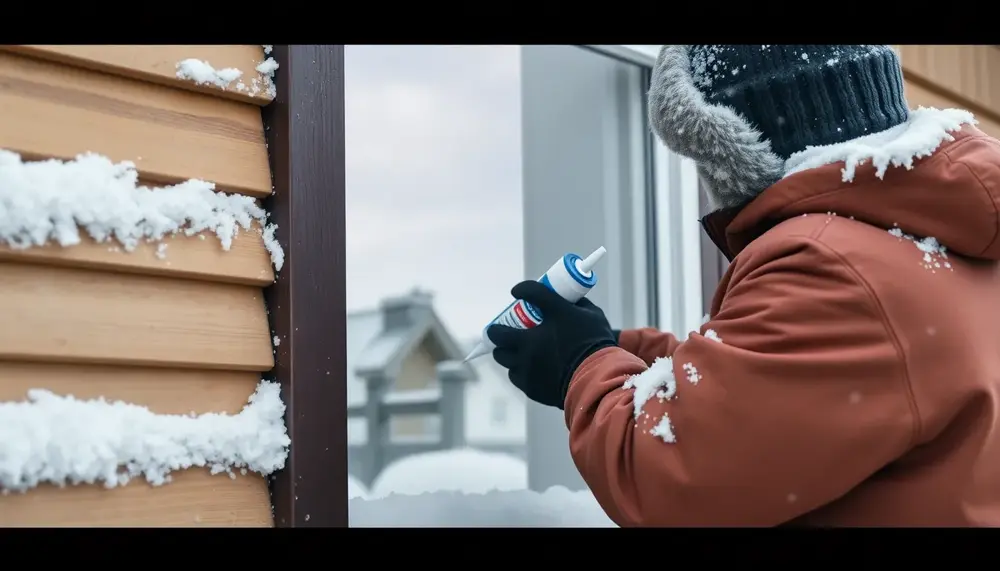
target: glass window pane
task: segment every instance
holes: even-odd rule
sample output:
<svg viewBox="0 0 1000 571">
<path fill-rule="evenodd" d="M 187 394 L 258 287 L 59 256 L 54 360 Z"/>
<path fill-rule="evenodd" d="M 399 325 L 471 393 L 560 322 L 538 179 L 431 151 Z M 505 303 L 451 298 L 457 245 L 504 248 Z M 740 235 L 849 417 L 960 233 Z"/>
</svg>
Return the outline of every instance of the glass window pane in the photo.
<svg viewBox="0 0 1000 571">
<path fill-rule="evenodd" d="M 435 449 L 468 446 L 484 452 L 508 454 L 521 465 L 520 486 L 524 487 L 524 399 L 489 355 L 472 362 L 477 381 L 463 383 L 461 399 L 449 401 L 444 392 L 455 385 L 438 381 L 436 367 L 441 361 L 463 358 L 478 339 L 484 324 L 510 302 L 509 289 L 523 276 L 522 171 L 519 47 L 513 46 L 347 46 L 345 56 L 346 98 L 348 355 L 350 473 L 377 496 L 393 491 L 391 477 L 381 490 L 378 477 L 394 460 Z M 411 467 L 410 486 L 417 477 L 438 478 L 421 484 L 428 491 L 462 484 L 455 474 L 419 474 Z M 409 401 L 407 411 L 396 404 L 381 404 L 381 411 L 365 411 L 366 403 L 380 385 L 391 403 Z M 492 412 L 498 396 L 509 404 L 505 422 L 497 423 Z M 470 485 L 489 485 L 489 475 L 469 474 Z M 464 425 L 458 437 L 449 432 L 449 418 Z M 368 412 L 384 417 L 384 421 L 367 420 Z M 413 402 L 425 403 L 425 409 L 413 409 Z"/>
<path fill-rule="evenodd" d="M 650 147 L 643 94 L 647 88 L 646 69 L 578 46 L 522 46 L 522 107 L 524 136 L 525 210 L 526 266 L 528 275 L 538 276 L 566 251 L 585 255 L 602 244 L 608 252 L 596 270 L 600 281 L 587 297 L 602 308 L 613 327 L 634 327 L 652 324 L 650 276 L 657 275 L 650 258 L 647 206 L 652 193 L 648 156 Z M 586 488 L 568 452 L 568 433 L 562 411 L 531 403 L 528 407 L 528 452 L 531 489 L 543 490 L 556 485 L 577 489 Z"/>
<path fill-rule="evenodd" d="M 472 362 L 476 381 L 456 383 L 442 375 L 437 366 L 444 360 L 461 359 L 476 341 L 484 325 L 510 302 L 509 289 L 526 276 L 537 277 L 565 252 L 585 254 L 604 244 L 609 253 L 598 269 L 602 281 L 590 296 L 616 327 L 649 325 L 657 320 L 653 170 L 643 94 L 648 87 L 648 69 L 575 46 L 347 46 L 345 59 L 347 155 L 349 468 L 355 483 L 353 494 L 377 498 L 387 494 L 453 490 L 469 492 L 527 489 L 543 490 L 552 485 L 586 489 L 571 461 L 562 412 L 530 404 L 508 380 L 506 371 L 487 356 Z"/>
</svg>

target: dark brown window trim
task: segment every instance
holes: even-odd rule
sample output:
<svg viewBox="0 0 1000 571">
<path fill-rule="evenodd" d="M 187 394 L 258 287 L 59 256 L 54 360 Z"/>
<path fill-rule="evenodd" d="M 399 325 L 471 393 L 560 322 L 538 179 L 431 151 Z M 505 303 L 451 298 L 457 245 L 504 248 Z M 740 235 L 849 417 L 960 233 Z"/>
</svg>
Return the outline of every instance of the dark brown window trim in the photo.
<svg viewBox="0 0 1000 571">
<path fill-rule="evenodd" d="M 275 194 L 265 204 L 278 227 L 277 236 L 285 252 L 285 261 L 275 284 L 265 290 L 271 327 L 280 340 L 272 376 L 281 383 L 288 430 L 292 444 L 285 468 L 270 481 L 276 527 L 347 527 L 347 438 L 345 364 L 346 358 L 345 178 L 344 45 L 274 45 L 272 56 L 279 65 L 276 75 L 277 98 L 262 110 Z"/>
<path fill-rule="evenodd" d="M 728 268 L 729 262 L 703 230 L 700 235 L 701 268 L 703 308 L 705 314 L 709 313 L 714 295 L 718 285 Z M 699 215 L 703 217 L 710 213 L 706 196 L 699 183 Z"/>
</svg>

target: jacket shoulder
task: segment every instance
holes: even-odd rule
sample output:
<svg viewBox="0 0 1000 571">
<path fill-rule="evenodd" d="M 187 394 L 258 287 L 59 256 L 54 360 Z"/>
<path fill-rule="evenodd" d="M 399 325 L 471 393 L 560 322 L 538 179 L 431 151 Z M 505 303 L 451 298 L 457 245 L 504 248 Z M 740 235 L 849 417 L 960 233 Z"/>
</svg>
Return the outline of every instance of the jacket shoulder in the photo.
<svg viewBox="0 0 1000 571">
<path fill-rule="evenodd" d="M 729 277 L 731 284 L 742 281 L 752 272 L 764 266 L 772 266 L 780 260 L 782 267 L 801 265 L 801 272 L 822 265 L 825 269 L 823 273 L 852 274 L 851 280 L 862 286 L 858 291 L 864 291 L 864 277 L 857 272 L 854 263 L 857 254 L 871 248 L 873 241 L 892 239 L 891 234 L 868 225 L 830 213 L 805 214 L 784 220 L 753 241 L 733 260 Z"/>
</svg>

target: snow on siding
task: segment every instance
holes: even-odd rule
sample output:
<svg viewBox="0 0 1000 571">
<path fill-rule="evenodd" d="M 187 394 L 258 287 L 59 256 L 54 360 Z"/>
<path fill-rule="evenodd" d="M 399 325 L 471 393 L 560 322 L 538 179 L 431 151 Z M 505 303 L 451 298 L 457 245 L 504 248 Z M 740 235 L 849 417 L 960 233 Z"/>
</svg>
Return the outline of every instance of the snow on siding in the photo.
<svg viewBox="0 0 1000 571">
<path fill-rule="evenodd" d="M 226 90 L 231 83 L 242 77 L 243 72 L 236 68 L 215 69 L 210 63 L 194 58 L 189 58 L 176 63 L 176 76 L 181 79 L 189 80 L 199 85 L 209 84 Z"/>
<path fill-rule="evenodd" d="M 127 484 L 132 478 L 143 476 L 151 485 L 158 486 L 169 482 L 171 472 L 192 467 L 209 467 L 213 474 L 225 472 L 235 479 L 234 469 L 268 475 L 284 467 L 290 442 L 283 419 L 285 406 L 280 397 L 278 383 L 262 381 L 241 412 L 235 415 L 216 413 L 181 415 L 156 414 L 143 406 L 105 399 L 79 400 L 70 395 L 61 396 L 40 388 L 28 391 L 26 402 L 0 402 L 0 487 L 5 495 L 11 491 L 25 491 L 44 482 L 58 485 L 103 483 L 108 489 Z"/>
<path fill-rule="evenodd" d="M 249 196 L 216 192 L 214 183 L 192 179 L 169 187 L 153 188 L 138 185 L 138 174 L 135 164 L 129 161 L 114 163 L 106 157 L 91 153 L 83 154 L 70 161 L 51 160 L 24 162 L 19 154 L 0 149 L 0 242 L 18 250 L 55 242 L 65 247 L 80 244 L 80 227 L 97 242 L 117 241 L 129 252 L 143 240 L 153 242 L 177 233 L 192 235 L 205 231 L 213 232 L 227 252 L 240 228 L 249 229 L 257 222 L 276 271 L 282 269 L 284 253 L 274 234 L 278 226 L 268 223 L 268 214 Z M 166 249 L 159 249 L 157 254 L 166 257 Z"/>
<path fill-rule="evenodd" d="M 272 99 L 276 97 L 276 87 L 274 83 L 274 74 L 279 65 L 273 58 L 269 57 L 255 67 L 256 71 L 262 75 L 264 79 L 264 88 Z M 257 88 L 255 81 L 252 81 L 252 88 L 255 89 Z"/>
<path fill-rule="evenodd" d="M 210 84 L 225 90 L 231 87 L 240 92 L 247 92 L 253 97 L 265 91 L 271 99 L 276 98 L 276 87 L 274 83 L 274 73 L 280 65 L 271 57 L 267 57 L 255 67 L 255 71 L 263 77 L 263 81 L 255 77 L 251 77 L 249 86 L 239 79 L 243 76 L 243 71 L 236 68 L 215 69 L 209 62 L 193 58 L 189 58 L 176 63 L 176 76 L 181 79 L 188 80 L 200 85 Z M 273 49 L 273 45 L 263 45 L 265 56 L 269 55 Z"/>
</svg>

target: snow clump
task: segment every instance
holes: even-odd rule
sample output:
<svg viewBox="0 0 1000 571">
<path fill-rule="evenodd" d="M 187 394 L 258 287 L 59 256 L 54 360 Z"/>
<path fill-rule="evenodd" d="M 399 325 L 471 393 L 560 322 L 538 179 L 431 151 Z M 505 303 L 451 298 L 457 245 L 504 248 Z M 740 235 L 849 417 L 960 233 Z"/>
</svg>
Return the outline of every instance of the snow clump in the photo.
<svg viewBox="0 0 1000 571">
<path fill-rule="evenodd" d="M 70 161 L 51 160 L 26 162 L 16 153 L 0 149 L 0 243 L 15 249 L 23 249 L 55 242 L 64 247 L 81 243 L 80 227 L 98 243 L 115 240 L 130 252 L 142 241 L 156 242 L 169 235 L 180 233 L 191 236 L 207 230 L 213 232 L 227 252 L 241 227 L 248 231 L 256 221 L 275 269 L 280 270 L 284 261 L 284 251 L 274 236 L 277 226 L 268 222 L 268 213 L 250 196 L 216 192 L 214 183 L 193 179 L 172 186 L 157 188 L 139 186 L 136 165 L 129 161 L 113 163 L 106 157 L 91 153 L 83 154 Z"/>
<path fill-rule="evenodd" d="M 241 412 L 235 415 L 212 413 L 197 415 L 156 414 L 143 406 L 105 399 L 79 400 L 70 395 L 60 396 L 43 389 L 29 389 L 26 402 L 0 402 L 0 487 L 5 495 L 11 491 L 23 492 L 45 482 L 61 486 L 102 482 L 107 489 L 125 485 L 132 479 L 141 475 L 154 487 L 170 482 L 170 472 L 195 467 L 209 467 L 213 474 L 225 472 L 235 479 L 233 469 L 248 470 L 267 475 L 284 468 L 290 442 L 283 419 L 285 404 L 281 401 L 278 383 L 262 381 Z"/>
</svg>

